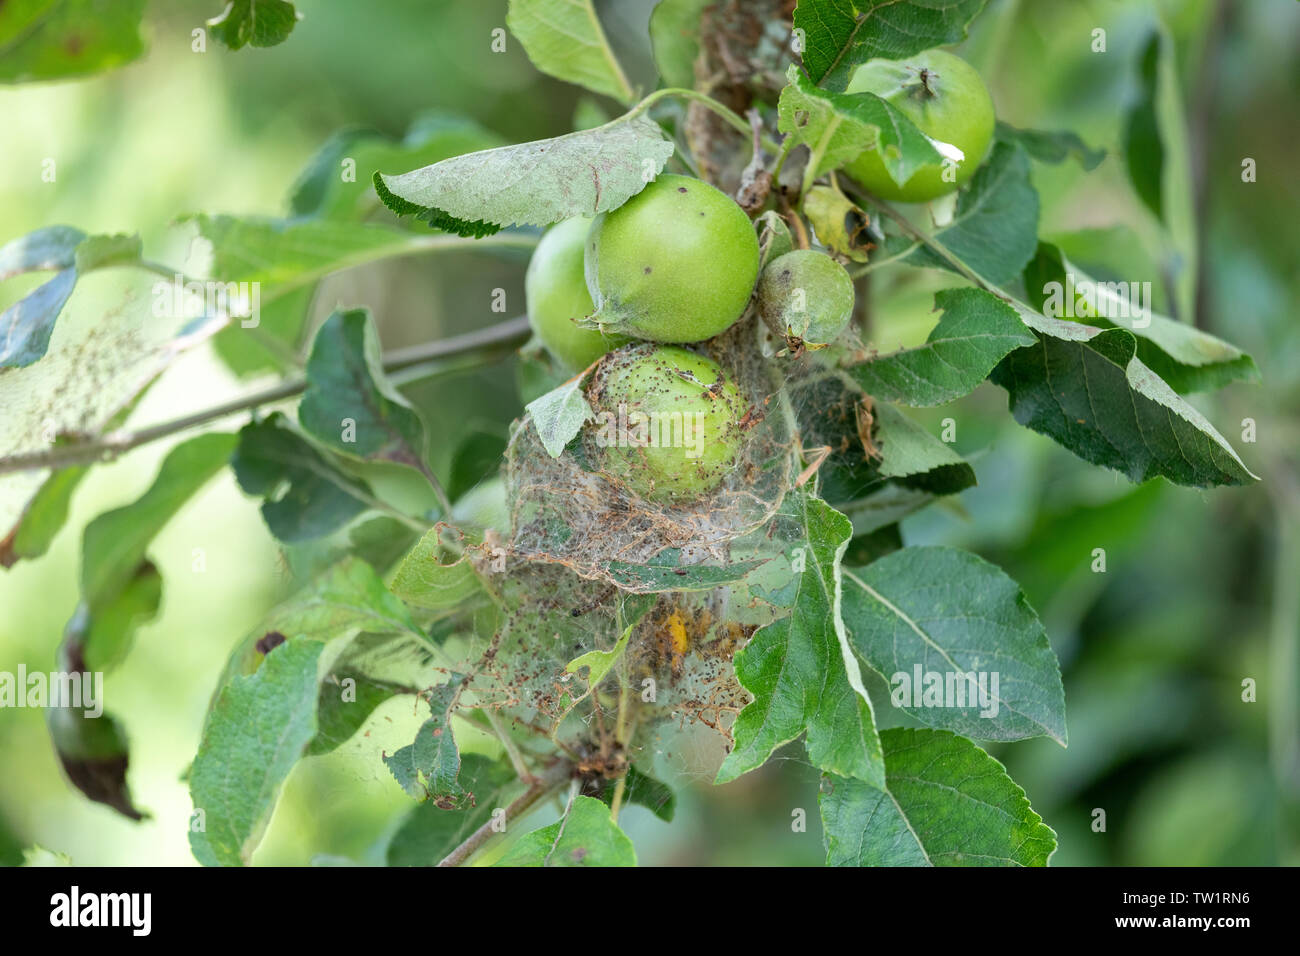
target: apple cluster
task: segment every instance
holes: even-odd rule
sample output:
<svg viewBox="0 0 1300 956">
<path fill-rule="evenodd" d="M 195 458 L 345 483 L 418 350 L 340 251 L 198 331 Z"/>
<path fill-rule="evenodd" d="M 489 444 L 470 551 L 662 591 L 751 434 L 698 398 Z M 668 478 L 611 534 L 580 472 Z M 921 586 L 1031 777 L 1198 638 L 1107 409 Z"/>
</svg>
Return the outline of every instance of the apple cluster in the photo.
<svg viewBox="0 0 1300 956">
<path fill-rule="evenodd" d="M 758 315 L 795 357 L 835 342 L 850 323 L 855 301 L 852 278 L 841 264 L 823 251 L 799 248 L 773 258 L 760 270 L 760 250 L 753 224 L 738 203 L 708 183 L 687 176 L 662 174 L 619 208 L 592 218 L 560 222 L 543 237 L 527 269 L 526 286 L 529 319 L 538 339 L 561 366 L 574 373 L 590 370 L 586 396 L 599 422 L 619 422 L 622 431 L 588 425 L 584 439 L 593 462 L 644 498 L 676 504 L 712 492 L 737 461 L 751 409 L 733 377 L 715 361 L 684 346 L 712 339 L 733 326 L 754 302 Z M 873 60 L 856 69 L 846 92 L 876 95 L 892 104 L 934 142 L 945 161 L 920 167 L 901 186 L 892 179 L 877 148 L 870 148 L 845 166 L 845 172 L 878 197 L 903 202 L 927 201 L 954 191 L 974 174 L 992 139 L 994 120 L 989 93 L 975 70 L 954 55 L 932 50 L 907 60 Z"/>
</svg>

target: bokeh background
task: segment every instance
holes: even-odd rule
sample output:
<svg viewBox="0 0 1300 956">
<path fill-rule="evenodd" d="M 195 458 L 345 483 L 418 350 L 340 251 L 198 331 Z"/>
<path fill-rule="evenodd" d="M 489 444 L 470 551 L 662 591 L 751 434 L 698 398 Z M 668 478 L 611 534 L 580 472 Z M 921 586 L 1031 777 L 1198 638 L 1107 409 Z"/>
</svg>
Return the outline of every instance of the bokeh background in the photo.
<svg viewBox="0 0 1300 956">
<path fill-rule="evenodd" d="M 1198 492 L 1156 481 L 1137 488 L 1013 424 L 1002 391 L 989 386 L 926 420 L 956 419 L 959 450 L 974 457 L 980 486 L 903 524 L 908 543 L 953 543 L 976 550 L 1018 579 L 1045 622 L 1064 669 L 1070 748 L 1043 739 L 992 748 L 1061 839 L 1054 864 L 1300 864 L 1300 265 L 1297 107 L 1300 103 L 1300 5 L 1292 0 L 1056 3 L 992 0 L 959 51 L 985 74 L 1001 118 L 1021 127 L 1072 129 L 1109 153 L 1097 170 L 1035 165 L 1043 232 L 1094 275 L 1154 279 L 1159 306 L 1172 310 L 1165 277 L 1176 274 L 1189 237 L 1163 234 L 1129 187 L 1122 160 L 1122 111 L 1137 95 L 1137 57 L 1157 22 L 1168 29 L 1189 127 L 1189 194 L 1202 216 L 1199 250 L 1205 285 L 1191 320 L 1253 353 L 1264 381 L 1193 399 L 1263 479 L 1255 487 Z M 303 19 L 285 44 L 269 50 L 191 52 L 190 32 L 222 4 L 175 0 L 149 5 L 150 52 L 140 62 L 92 79 L 0 89 L 0 243 L 54 222 L 97 232 L 140 231 L 152 257 L 175 263 L 185 252 L 184 212 L 284 215 L 288 190 L 316 149 L 338 128 L 360 124 L 400 137 L 414 117 L 438 109 L 470 117 L 514 142 L 571 130 L 576 110 L 602 106 L 535 71 L 512 38 L 503 54 L 490 51 L 491 32 L 505 25 L 505 0 L 377 0 L 364 4 L 299 0 Z M 227 473 L 194 498 L 150 549 L 166 578 L 162 614 L 140 632 L 127 663 L 107 676 L 107 697 L 132 738 L 131 787 L 153 819 L 136 825 L 83 798 L 63 779 L 38 711 L 0 709 L 0 863 L 19 862 L 22 848 L 39 844 L 87 865 L 192 864 L 185 833 L 190 806 L 182 776 L 194 752 L 208 699 L 228 652 L 293 582 L 292 561 L 277 551 L 256 510 Z M 668 826 L 636 806 L 622 816 L 644 863 L 739 864 L 816 863 L 823 859 L 812 770 L 791 747 L 767 768 L 721 789 L 689 771 L 680 777 L 678 821 Z M 373 308 L 387 348 L 466 331 L 503 318 L 489 309 L 493 289 L 504 289 L 513 314 L 523 311 L 522 260 L 458 253 L 369 266 L 330 279 L 319 299 L 322 315 L 336 302 Z M 255 862 L 300 865 L 322 856 L 374 863 L 409 803 L 373 753 L 356 746 L 296 768 Z M 45 558 L 0 572 L 0 669 L 51 670 L 62 629 L 75 606 L 81 528 L 98 513 L 133 500 L 150 484 L 166 444 L 148 446 L 92 473 L 76 495 L 70 520 Z M 520 404 L 510 361 L 484 370 L 444 377 L 410 391 L 428 417 L 439 468 L 470 434 L 502 436 Z M 932 323 L 931 294 L 951 278 L 902 267 L 876 272 L 871 283 L 871 329 L 881 350 L 922 340 Z M 131 420 L 151 423 L 255 387 L 205 353 L 189 355 L 152 389 Z M 651 81 L 644 26 L 650 2 L 600 4 L 635 79 Z M 31 289 L 23 277 L 0 287 L 0 307 Z M 40 181 L 42 158 L 58 158 L 58 182 Z M 791 832 L 793 809 L 807 809 L 808 832 Z M 1258 182 L 1242 183 L 1242 158 L 1257 161 Z M 1258 701 L 1242 702 L 1243 679 L 1258 682 Z M 1107 551 L 1105 574 L 1089 569 L 1096 547 Z M 1256 421 L 1257 442 L 1243 443 L 1241 421 Z M 1106 53 L 1092 52 L 1094 29 L 1106 29 Z M 206 571 L 191 572 L 194 548 L 205 552 Z M 1092 830 L 1096 809 L 1106 811 L 1106 831 Z M 555 808 L 540 808 L 530 822 L 542 826 Z M 381 709 L 377 724 L 404 718 Z"/>
</svg>

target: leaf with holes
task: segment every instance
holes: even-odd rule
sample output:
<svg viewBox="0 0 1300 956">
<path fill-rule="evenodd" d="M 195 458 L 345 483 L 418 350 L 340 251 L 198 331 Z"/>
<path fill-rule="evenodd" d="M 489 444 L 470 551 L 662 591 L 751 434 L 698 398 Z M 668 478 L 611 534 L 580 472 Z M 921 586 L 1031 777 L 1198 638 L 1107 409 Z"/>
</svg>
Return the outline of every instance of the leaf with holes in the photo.
<svg viewBox="0 0 1300 956">
<path fill-rule="evenodd" d="M 420 727 L 414 742 L 383 758 L 394 777 L 409 795 L 423 799 L 427 797 L 446 809 L 458 809 L 467 802 L 469 796 L 458 780 L 461 758 L 452 730 L 450 719 L 460 691 L 460 675 L 452 674 L 449 682 L 426 693 L 432 716 Z"/>
</svg>

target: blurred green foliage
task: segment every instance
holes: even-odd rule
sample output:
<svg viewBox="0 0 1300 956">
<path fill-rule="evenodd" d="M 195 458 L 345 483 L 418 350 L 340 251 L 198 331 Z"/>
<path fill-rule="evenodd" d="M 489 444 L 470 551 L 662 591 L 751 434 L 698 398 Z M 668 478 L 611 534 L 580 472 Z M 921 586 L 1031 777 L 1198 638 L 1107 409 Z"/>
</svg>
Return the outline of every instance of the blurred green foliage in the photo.
<svg viewBox="0 0 1300 956">
<path fill-rule="evenodd" d="M 1256 486 L 1197 493 L 1158 481 L 1139 487 L 1092 467 L 1010 421 L 1003 393 L 986 385 L 968 398 L 919 416 L 937 431 L 944 417 L 957 422 L 957 449 L 973 458 L 980 486 L 903 524 L 906 543 L 955 543 L 979 552 L 1021 582 L 1063 663 L 1070 748 L 1043 739 L 992 748 L 1061 839 L 1054 864 L 1300 864 L 1300 322 L 1300 245 L 1294 242 L 1299 136 L 1292 112 L 1300 97 L 1300 8 L 1290 0 L 1054 3 L 991 0 L 961 51 L 989 80 L 1000 119 L 1021 127 L 1073 130 L 1108 154 L 1097 169 L 1035 165 L 1044 233 L 1090 272 L 1153 279 L 1159 309 L 1173 309 L 1182 258 L 1129 185 L 1122 158 L 1123 108 L 1138 97 L 1138 59 L 1159 17 L 1169 25 L 1188 122 L 1194 202 L 1204 217 L 1198 323 L 1255 355 L 1264 381 L 1195 401 L 1264 479 Z M 400 139 L 414 117 L 434 108 L 465 115 L 514 143 L 570 130 L 579 94 L 535 72 L 515 41 L 492 53 L 492 31 L 505 26 L 505 0 L 379 0 L 361 5 L 305 0 L 290 40 L 272 49 L 191 51 L 190 30 L 214 12 L 207 0 L 150 5 L 147 55 L 130 66 L 88 80 L 0 89 L 5 148 L 0 150 L 0 241 L 61 221 L 91 232 L 141 231 L 149 256 L 181 262 L 187 239 L 168 225 L 184 212 L 285 214 L 291 187 L 318 147 L 340 128 L 363 125 Z M 0 710 L 0 862 L 19 863 L 22 849 L 37 843 L 85 864 L 192 864 L 185 833 L 190 806 L 182 775 L 194 752 L 209 695 L 232 647 L 320 556 L 276 551 L 256 510 L 226 474 L 186 507 L 159 537 L 151 555 L 165 573 L 162 614 L 140 632 L 128 663 L 107 677 L 108 700 L 132 739 L 131 789 L 153 818 L 137 825 L 85 800 L 63 780 L 38 710 Z M 811 864 L 822 860 L 814 773 L 795 746 L 757 773 L 713 789 L 689 740 L 664 740 L 660 762 L 681 792 L 673 825 L 635 806 L 622 816 L 642 863 Z M 376 752 L 410 738 L 411 705 L 392 700 L 371 721 L 370 736 L 295 770 L 256 862 L 305 863 L 320 854 L 374 864 L 409 803 Z M 336 305 L 370 307 L 388 349 L 470 330 L 523 312 L 523 259 L 462 255 L 400 260 L 331 277 L 317 297 L 318 322 Z M 60 634 L 75 605 L 81 530 L 95 515 L 139 497 L 167 449 L 152 446 L 90 473 L 73 502 L 70 521 L 45 558 L 0 574 L 0 668 L 51 669 Z M 428 421 L 434 467 L 448 478 L 457 448 L 498 448 L 520 406 L 511 362 L 482 371 L 454 373 L 406 390 Z M 922 340 L 933 322 L 932 293 L 952 279 L 900 266 L 872 275 L 870 332 L 881 351 Z M 189 356 L 134 411 L 137 424 L 213 403 L 241 387 L 210 355 Z M 604 3 L 608 22 L 643 26 L 649 3 Z M 372 479 L 426 507 L 419 484 L 393 469 Z M 648 84 L 645 49 L 622 40 L 635 83 Z M 19 280 L 0 292 L 2 306 L 29 290 Z M 1255 159 L 1259 181 L 1242 182 L 1242 158 Z M 1093 29 L 1106 29 L 1107 52 L 1092 52 Z M 41 162 L 55 158 L 56 182 L 41 182 Z M 1257 703 L 1242 702 L 1244 679 L 1257 682 Z M 495 289 L 504 290 L 507 315 L 492 312 Z M 1105 548 L 1105 573 L 1093 572 L 1094 548 Z M 1255 420 L 1257 442 L 1241 437 L 1242 420 Z M 806 833 L 790 825 L 806 809 Z"/>
</svg>

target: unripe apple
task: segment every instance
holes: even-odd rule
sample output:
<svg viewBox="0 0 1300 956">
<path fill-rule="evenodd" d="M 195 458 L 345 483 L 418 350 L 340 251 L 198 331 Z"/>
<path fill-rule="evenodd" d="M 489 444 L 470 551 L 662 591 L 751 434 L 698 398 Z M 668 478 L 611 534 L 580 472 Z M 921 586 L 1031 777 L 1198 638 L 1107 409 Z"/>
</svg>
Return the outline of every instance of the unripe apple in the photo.
<svg viewBox="0 0 1300 956">
<path fill-rule="evenodd" d="M 835 340 L 846 327 L 852 315 L 855 297 L 852 280 L 844 267 L 826 254 L 808 248 L 789 252 L 775 259 L 765 267 L 759 280 L 757 305 L 760 315 L 773 331 L 791 341 L 792 348 L 801 343 L 812 349 L 818 349 Z"/>
<path fill-rule="evenodd" d="M 713 360 L 681 347 L 644 344 L 623 348 L 607 355 L 594 372 L 586 395 L 597 417 L 586 426 L 585 440 L 590 459 L 642 497 L 655 502 L 676 503 L 695 499 L 714 490 L 734 466 L 743 442 L 748 404 L 733 378 Z"/>
<path fill-rule="evenodd" d="M 606 335 L 595 329 L 582 328 L 574 321 L 592 314 L 594 308 L 584 277 L 584 243 L 591 225 L 591 219 L 577 218 L 559 223 L 546 233 L 533 253 L 525 277 L 526 304 L 530 325 L 548 351 L 571 372 L 583 370 L 612 348 L 627 342 L 626 337 Z"/>
<path fill-rule="evenodd" d="M 744 312 L 755 284 L 759 261 L 758 239 L 747 215 L 730 197 L 705 182 L 685 176 L 664 174 L 619 208 L 596 217 L 588 237 L 585 258 L 586 282 L 596 308 L 592 321 L 605 330 L 659 342 L 688 343 L 712 338 L 730 327 Z"/>
<path fill-rule="evenodd" d="M 945 180 L 943 162 L 922 166 L 900 187 L 888 173 L 876 149 L 867 150 L 844 168 L 847 173 L 879 198 L 905 202 L 924 202 L 952 192 L 970 179 L 983 160 L 993 136 L 995 120 L 992 99 L 979 73 L 962 59 L 941 50 L 931 49 L 905 60 L 873 59 L 858 67 L 847 84 L 846 93 L 870 92 L 893 104 L 930 138 L 959 148 L 964 156 Z"/>
</svg>

